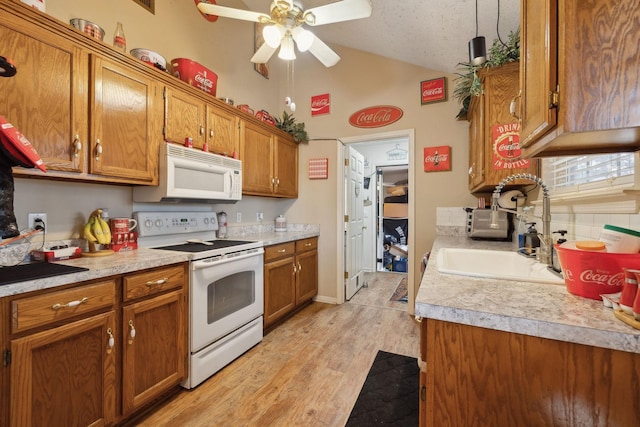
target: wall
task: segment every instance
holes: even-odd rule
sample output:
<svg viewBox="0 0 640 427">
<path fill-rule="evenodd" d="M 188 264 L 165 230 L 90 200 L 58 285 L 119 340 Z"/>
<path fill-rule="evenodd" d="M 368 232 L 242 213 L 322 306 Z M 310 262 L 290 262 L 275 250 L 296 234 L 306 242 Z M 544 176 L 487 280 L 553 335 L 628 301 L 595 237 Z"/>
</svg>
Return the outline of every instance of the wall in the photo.
<svg viewBox="0 0 640 427">
<path fill-rule="evenodd" d="M 76 16 L 98 23 L 106 30 L 105 42 L 110 43 L 117 21 L 123 22 L 128 49 L 140 47 L 157 51 L 168 59 L 179 57 L 191 58 L 214 70 L 219 76 L 217 95 L 233 98 L 236 103 L 247 103 L 257 110 L 263 108 L 276 115 L 282 115 L 285 96 L 292 95 L 298 106 L 295 116 L 299 122 L 304 122 L 312 141 L 300 146 L 300 187 L 297 201 L 249 197 L 234 205 L 168 205 L 165 209 L 225 210 L 229 215 L 230 225 L 234 225 L 238 211 L 242 214 L 243 222 L 255 222 L 256 212 L 263 212 L 265 221 L 271 221 L 279 214 L 285 214 L 289 223 L 311 223 L 320 225 L 320 297 L 328 302 L 336 299 L 337 250 L 342 244 L 336 236 L 342 224 L 337 223 L 338 143 L 335 139 L 415 128 L 415 151 L 409 154 L 416 172 L 416 191 L 415 210 L 409 214 L 415 219 L 416 253 L 429 250 L 435 235 L 436 206 L 465 206 L 475 202 L 467 192 L 468 123 L 454 120 L 459 108 L 455 100 L 421 107 L 419 81 L 440 77 L 446 74 L 339 46 L 332 46 L 343 59 L 335 66 L 327 69 L 309 54 L 299 54 L 294 66 L 294 86 L 288 85 L 283 63 L 275 57 L 270 62 L 270 76 L 268 80 L 255 72 L 249 60 L 253 53 L 253 24 L 246 22 L 222 18 L 213 24 L 201 17 L 191 0 L 160 0 L 156 2 L 156 15 L 151 14 L 130 0 L 47 0 L 47 13 L 65 22 Z M 26 227 L 27 212 L 48 212 L 50 240 L 79 236 L 81 225 L 92 210 L 98 207 L 108 207 L 112 216 L 129 216 L 132 211 L 153 208 L 146 205 L 133 205 L 130 187 L 16 179 L 15 211 L 20 227 Z M 356 128 L 348 124 L 348 116 L 361 108 L 382 104 L 394 105 L 404 110 L 403 118 L 392 125 L 371 130 Z M 449 172 L 425 173 L 422 167 L 422 148 L 434 145 L 451 145 L 453 170 Z M 308 180 L 307 175 L 308 158 L 327 157 L 329 161 L 329 180 Z M 331 93 L 331 114 L 311 118 L 310 96 Z M 419 259 L 415 259 L 413 269 L 417 281 L 419 277 Z M 455 76 L 446 75 L 451 95 Z M 224 2 L 230 6 L 240 3 L 236 0 Z"/>
</svg>

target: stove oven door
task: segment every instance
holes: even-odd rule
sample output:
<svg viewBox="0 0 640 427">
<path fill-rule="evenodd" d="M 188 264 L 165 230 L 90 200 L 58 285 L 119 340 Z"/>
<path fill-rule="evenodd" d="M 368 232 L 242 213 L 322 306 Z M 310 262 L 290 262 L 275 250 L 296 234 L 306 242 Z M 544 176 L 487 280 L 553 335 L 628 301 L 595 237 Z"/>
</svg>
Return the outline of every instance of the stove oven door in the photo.
<svg viewBox="0 0 640 427">
<path fill-rule="evenodd" d="M 263 315 L 264 290 L 263 285 L 263 248 L 243 252 L 225 256 L 193 261 L 191 265 L 190 310 L 190 320 L 191 352 L 194 353 Z"/>
</svg>

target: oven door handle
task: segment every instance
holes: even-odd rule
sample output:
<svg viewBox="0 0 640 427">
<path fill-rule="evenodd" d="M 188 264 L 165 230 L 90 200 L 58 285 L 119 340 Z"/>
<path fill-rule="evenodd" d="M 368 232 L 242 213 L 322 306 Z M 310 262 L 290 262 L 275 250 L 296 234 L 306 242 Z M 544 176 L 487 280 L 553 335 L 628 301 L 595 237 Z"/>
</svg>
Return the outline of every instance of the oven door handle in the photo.
<svg viewBox="0 0 640 427">
<path fill-rule="evenodd" d="M 231 262 L 237 261 L 257 256 L 261 257 L 264 252 L 264 248 L 258 248 L 245 253 L 245 252 L 236 255 L 232 253 L 223 256 L 219 258 L 217 257 L 209 259 L 199 260 L 193 261 L 191 264 L 191 270 L 197 270 L 217 266 Z"/>
</svg>

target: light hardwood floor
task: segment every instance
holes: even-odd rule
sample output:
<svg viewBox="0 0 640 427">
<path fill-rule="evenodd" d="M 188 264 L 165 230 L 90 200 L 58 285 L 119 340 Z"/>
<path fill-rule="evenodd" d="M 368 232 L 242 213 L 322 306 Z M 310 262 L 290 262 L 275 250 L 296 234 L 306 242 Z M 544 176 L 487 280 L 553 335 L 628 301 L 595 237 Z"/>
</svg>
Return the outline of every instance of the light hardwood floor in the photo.
<svg viewBox="0 0 640 427">
<path fill-rule="evenodd" d="M 406 303 L 387 303 L 403 275 L 390 273 L 372 273 L 369 279 L 369 287 L 361 289 L 349 303 L 334 305 L 314 302 L 264 337 L 263 341 L 195 389 L 181 391 L 143 420 L 138 420 L 136 425 L 145 426 L 326 426 L 344 426 L 378 350 L 382 350 L 414 357 L 419 356 L 419 326 L 406 311 Z"/>
</svg>

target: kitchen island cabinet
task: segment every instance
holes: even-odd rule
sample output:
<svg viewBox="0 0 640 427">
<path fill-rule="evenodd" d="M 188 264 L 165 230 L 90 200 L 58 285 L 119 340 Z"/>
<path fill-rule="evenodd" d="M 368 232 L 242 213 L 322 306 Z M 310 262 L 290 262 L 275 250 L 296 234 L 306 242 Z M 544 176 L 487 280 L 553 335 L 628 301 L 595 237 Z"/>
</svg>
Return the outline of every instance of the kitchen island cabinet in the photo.
<svg viewBox="0 0 640 427">
<path fill-rule="evenodd" d="M 318 268 L 317 237 L 304 239 L 265 247 L 264 264 L 264 327 L 265 331 L 272 329 L 275 325 L 304 306 L 311 301 L 318 291 Z"/>
<path fill-rule="evenodd" d="M 250 122 L 240 120 L 240 158 L 243 162 L 243 194 L 273 197 L 296 198 L 298 194 L 298 147 L 291 137 L 278 135 Z"/>
<path fill-rule="evenodd" d="M 52 419 L 64 426 L 110 425 L 121 422 L 152 401 L 178 385 L 184 378 L 187 368 L 187 308 L 188 264 L 180 263 L 63 287 L 8 296 L 0 299 L 0 313 L 3 317 L 2 340 L 4 358 L 3 385 L 0 401 L 0 407 L 10 409 L 1 413 L 0 424 L 15 426 L 48 425 Z"/>
<path fill-rule="evenodd" d="M 497 425 L 558 426 L 573 425 L 605 426 L 612 425 L 636 425 L 640 415 L 640 402 L 635 397 L 640 387 L 640 330 L 633 329 L 616 319 L 611 309 L 604 308 L 602 302 L 569 294 L 564 285 L 512 281 L 445 274 L 438 271 L 438 252 L 445 247 L 462 247 L 476 249 L 509 250 L 510 243 L 474 241 L 465 237 L 438 236 L 431 251 L 431 256 L 416 298 L 416 315 L 421 318 L 421 426 Z"/>
<path fill-rule="evenodd" d="M 640 106 L 635 98 L 640 89 L 640 77 L 638 73 L 637 42 L 640 35 L 640 29 L 636 23 L 640 17 L 637 2 L 629 0 L 616 1 L 600 0 L 591 1 L 587 6 L 580 0 L 549 0 L 541 1 L 521 0 L 520 84 L 521 94 L 515 108 L 521 120 L 521 143 L 525 157 L 539 157 L 622 151 L 634 151 L 640 149 Z"/>
<path fill-rule="evenodd" d="M 510 114 L 509 109 L 510 101 L 518 94 L 518 75 L 519 65 L 516 61 L 500 67 L 483 69 L 477 73 L 482 83 L 483 92 L 478 96 L 473 96 L 470 104 L 468 116 L 470 120 L 469 141 L 469 189 L 471 193 L 491 192 L 502 179 L 517 173 L 529 173 L 537 176 L 539 172 L 539 161 L 535 159 L 523 159 L 518 141 L 519 135 L 519 123 Z M 526 180 L 516 180 L 510 183 L 509 187 L 531 183 Z"/>
</svg>

